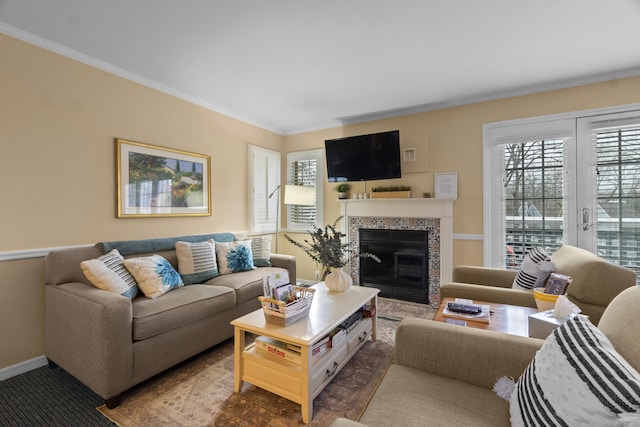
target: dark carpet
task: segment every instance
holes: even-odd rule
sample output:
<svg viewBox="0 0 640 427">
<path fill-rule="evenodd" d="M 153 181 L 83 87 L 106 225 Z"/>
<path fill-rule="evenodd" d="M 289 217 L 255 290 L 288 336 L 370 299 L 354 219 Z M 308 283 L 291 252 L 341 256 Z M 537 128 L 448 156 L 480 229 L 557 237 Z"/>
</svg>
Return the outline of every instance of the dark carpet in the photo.
<svg viewBox="0 0 640 427">
<path fill-rule="evenodd" d="M 111 427 L 115 425 L 94 409 L 105 402 L 101 398 L 60 368 L 51 368 L 44 366 L 0 382 L 0 426 L 32 427 L 37 426 L 107 426 Z"/>
</svg>

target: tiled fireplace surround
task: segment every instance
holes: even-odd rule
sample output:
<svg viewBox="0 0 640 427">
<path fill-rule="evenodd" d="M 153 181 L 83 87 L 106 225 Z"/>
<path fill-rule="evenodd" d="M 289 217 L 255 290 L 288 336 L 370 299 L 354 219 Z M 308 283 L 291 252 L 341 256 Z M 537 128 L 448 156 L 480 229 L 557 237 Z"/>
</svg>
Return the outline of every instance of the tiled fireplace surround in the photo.
<svg viewBox="0 0 640 427">
<path fill-rule="evenodd" d="M 451 280 L 452 262 L 452 214 L 453 200 L 445 199 L 427 199 L 410 198 L 406 199 L 349 199 L 340 201 L 341 214 L 343 218 L 341 222 L 342 231 L 355 248 L 359 247 L 359 228 L 378 229 L 424 230 L 429 232 L 428 242 L 429 250 L 428 278 L 429 284 L 429 299 L 432 305 L 437 305 L 438 299 L 438 292 L 440 284 Z M 350 270 L 354 283 L 359 283 L 358 273 L 360 260 L 356 257 L 351 261 Z"/>
</svg>

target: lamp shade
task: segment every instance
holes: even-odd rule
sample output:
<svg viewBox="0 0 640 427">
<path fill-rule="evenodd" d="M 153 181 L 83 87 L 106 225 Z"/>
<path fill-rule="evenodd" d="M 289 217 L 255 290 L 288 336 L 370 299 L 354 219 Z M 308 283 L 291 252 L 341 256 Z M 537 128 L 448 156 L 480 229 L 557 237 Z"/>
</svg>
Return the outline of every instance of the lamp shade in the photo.
<svg viewBox="0 0 640 427">
<path fill-rule="evenodd" d="M 312 206 L 316 204 L 316 191 L 315 187 L 309 187 L 294 185 L 285 185 L 284 198 L 284 204 L 289 205 L 297 205 Z"/>
</svg>

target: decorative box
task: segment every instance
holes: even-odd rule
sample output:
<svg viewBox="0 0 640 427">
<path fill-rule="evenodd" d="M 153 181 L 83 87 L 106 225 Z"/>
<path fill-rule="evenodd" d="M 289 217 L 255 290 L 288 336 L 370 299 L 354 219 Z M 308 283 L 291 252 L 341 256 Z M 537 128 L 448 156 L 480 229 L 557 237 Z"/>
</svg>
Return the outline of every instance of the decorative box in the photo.
<svg viewBox="0 0 640 427">
<path fill-rule="evenodd" d="M 565 319 L 559 319 L 554 317 L 553 314 L 554 310 L 552 309 L 532 314 L 528 316 L 528 336 L 536 338 L 545 339 L 559 326 L 567 320 Z"/>
</svg>

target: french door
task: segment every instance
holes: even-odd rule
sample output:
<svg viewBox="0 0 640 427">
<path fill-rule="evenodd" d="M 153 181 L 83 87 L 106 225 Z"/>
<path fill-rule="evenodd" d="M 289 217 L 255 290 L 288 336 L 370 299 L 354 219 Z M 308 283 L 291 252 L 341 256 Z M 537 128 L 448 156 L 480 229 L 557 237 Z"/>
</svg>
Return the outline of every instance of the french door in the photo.
<svg viewBox="0 0 640 427">
<path fill-rule="evenodd" d="M 627 113 L 583 118 L 577 121 L 578 160 L 577 177 L 577 186 L 578 222 L 576 237 L 577 245 L 585 248 L 613 262 L 633 269 L 640 273 L 639 265 L 640 245 L 640 112 Z"/>
<path fill-rule="evenodd" d="M 640 252 L 640 111 L 629 111 L 624 113 L 583 115 L 572 117 L 556 117 L 486 125 L 484 134 L 485 200 L 485 265 L 517 267 L 526 253 L 534 246 L 542 246 L 552 252 L 565 243 L 582 247 L 611 261 L 640 272 L 638 256 Z"/>
</svg>

